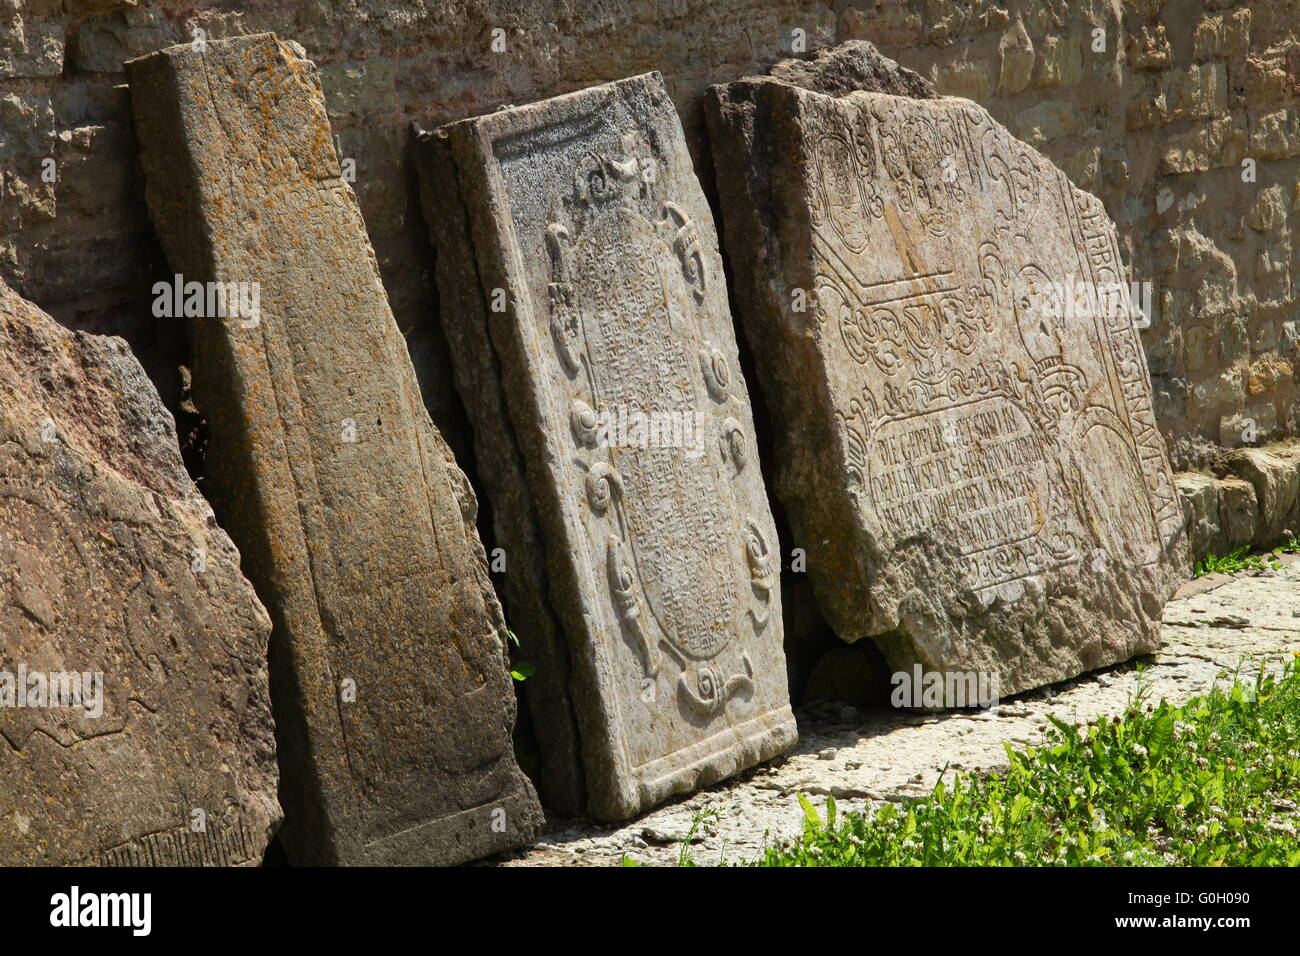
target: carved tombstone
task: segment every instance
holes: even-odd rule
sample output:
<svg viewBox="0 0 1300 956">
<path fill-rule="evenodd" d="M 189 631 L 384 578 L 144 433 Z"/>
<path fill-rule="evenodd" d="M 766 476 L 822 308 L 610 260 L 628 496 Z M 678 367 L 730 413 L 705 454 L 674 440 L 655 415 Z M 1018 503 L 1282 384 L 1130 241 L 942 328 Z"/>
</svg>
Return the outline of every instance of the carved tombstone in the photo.
<svg viewBox="0 0 1300 956">
<path fill-rule="evenodd" d="M 779 487 L 823 612 L 842 639 L 875 638 L 895 670 L 996 674 L 1003 695 L 1155 650 L 1162 606 L 1179 582 L 1185 559 L 1179 502 L 1152 410 L 1150 382 L 1114 229 L 1101 205 L 972 102 L 834 89 L 830 95 L 805 88 L 821 66 L 864 55 L 898 68 L 863 44 L 782 72 L 794 82 L 766 77 L 710 88 L 707 105 L 729 254 L 740 308 L 774 417 Z"/>
<path fill-rule="evenodd" d="M 257 865 L 282 814 L 276 800 L 275 748 L 265 664 L 270 621 L 239 569 L 239 555 L 182 465 L 173 422 L 143 370 L 121 339 L 68 331 L 0 283 L 0 739 L 0 865 Z"/>
<path fill-rule="evenodd" d="M 741 376 L 712 218 L 693 173 L 677 116 L 656 73 L 445 126 L 418 142 L 427 215 L 438 247 L 442 317 L 476 434 L 480 465 L 506 552 L 520 545 L 505 579 L 507 602 L 534 600 L 519 627 L 549 613 L 546 624 L 521 633 L 525 651 L 548 634 L 567 636 L 572 676 L 529 688 L 539 715 L 574 709 L 580 747 L 553 733 L 542 747 L 582 756 L 589 812 L 602 819 L 623 819 L 670 796 L 730 775 L 787 749 L 797 737 L 788 703 L 782 641 L 778 546 L 757 463 L 749 398 Z"/>
<path fill-rule="evenodd" d="M 266 35 L 171 48 L 127 64 L 150 211 L 171 265 L 188 282 L 249 283 L 259 290 L 257 314 L 233 308 L 194 319 L 194 392 L 212 431 L 204 484 L 244 555 L 245 567 L 272 614 L 272 687 L 281 753 L 286 848 L 296 862 L 353 864 L 454 863 L 527 842 L 541 825 L 535 794 L 515 763 L 510 739 L 516 709 L 505 661 L 504 625 L 474 525 L 476 500 L 422 404 L 403 338 L 394 323 L 354 196 L 340 173 L 315 68 L 291 45 Z"/>
</svg>

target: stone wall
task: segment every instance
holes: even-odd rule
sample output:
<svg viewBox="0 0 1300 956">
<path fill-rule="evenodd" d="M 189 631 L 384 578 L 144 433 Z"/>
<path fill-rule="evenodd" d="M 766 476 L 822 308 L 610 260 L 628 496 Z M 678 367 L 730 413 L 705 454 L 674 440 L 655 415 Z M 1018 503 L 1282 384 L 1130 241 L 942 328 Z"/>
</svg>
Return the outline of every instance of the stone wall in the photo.
<svg viewBox="0 0 1300 956">
<path fill-rule="evenodd" d="M 408 155 L 410 121 L 431 125 L 657 68 L 664 73 L 707 186 L 700 94 L 706 85 L 759 71 L 789 54 L 860 36 L 932 79 L 940 91 L 974 99 L 1106 202 L 1136 280 L 1153 282 L 1154 325 L 1144 333 L 1160 417 L 1177 468 L 1204 466 L 1213 448 L 1296 434 L 1296 266 L 1292 239 L 1300 205 L 1300 1 L 1235 3 L 1230 0 L 1004 0 L 861 0 L 674 0 L 670 2 L 363 2 L 135 3 L 116 0 L 0 0 L 0 276 L 69 326 L 127 336 L 173 408 L 183 396 L 178 374 L 188 349 L 182 324 L 152 317 L 150 286 L 167 272 L 145 215 L 122 63 L 202 31 L 212 38 L 269 30 L 299 42 L 319 65 L 341 154 L 356 161 L 355 186 L 399 324 L 405 332 L 432 411 L 454 442 L 462 432 L 437 324 L 431 253 Z M 1255 160 L 1255 182 L 1243 182 L 1244 159 Z"/>
<path fill-rule="evenodd" d="M 1240 448 L 1215 457 L 1212 474 L 1186 473 L 1176 476 L 1191 551 L 1195 560 L 1210 555 L 1225 556 L 1240 548 L 1267 549 L 1290 543 L 1300 529 L 1300 445 L 1289 442 L 1260 447 Z"/>
</svg>

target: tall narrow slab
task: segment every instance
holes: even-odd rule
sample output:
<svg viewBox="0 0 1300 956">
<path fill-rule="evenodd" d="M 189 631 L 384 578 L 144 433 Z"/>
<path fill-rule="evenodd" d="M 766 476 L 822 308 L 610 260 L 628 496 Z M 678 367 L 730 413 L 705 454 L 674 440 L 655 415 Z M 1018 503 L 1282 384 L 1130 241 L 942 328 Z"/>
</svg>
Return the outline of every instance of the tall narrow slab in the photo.
<svg viewBox="0 0 1300 956">
<path fill-rule="evenodd" d="M 70 332 L 0 283 L 0 865 L 257 865 L 282 814 L 276 800 L 276 763 L 266 662 L 270 620 L 239 568 L 239 555 L 182 465 L 173 422 L 138 362 L 121 339 Z"/>
<path fill-rule="evenodd" d="M 1186 560 L 1179 503 L 1151 406 L 1151 388 L 1113 227 L 1100 203 L 971 102 L 846 90 L 835 79 L 850 73 L 898 90 L 880 64 L 898 69 L 865 44 L 768 77 L 710 88 L 707 109 L 737 300 L 775 420 L 779 488 L 823 610 L 842 639 L 875 638 L 896 670 L 996 673 L 1003 695 L 1154 650 L 1162 605 L 1176 587 Z M 1103 305 L 1068 313 L 1063 288 L 1097 289 Z M 843 59 L 871 57 L 872 67 L 845 71 Z"/>
<path fill-rule="evenodd" d="M 757 463 L 749 399 L 741 375 L 712 217 L 693 173 L 677 116 L 656 73 L 447 126 L 419 139 L 426 209 L 438 250 L 442 311 L 503 543 L 518 569 L 506 573 L 507 600 L 543 601 L 549 624 L 523 636 L 525 650 L 551 633 L 566 637 L 572 675 L 530 688 L 540 715 L 574 709 L 579 746 L 571 747 L 564 727 L 542 742 L 564 760 L 581 753 L 589 813 L 604 819 L 622 819 L 676 794 L 725 777 L 787 749 L 797 737 L 787 698 L 782 636 L 778 546 Z M 636 421 L 679 425 L 676 433 L 638 436 Z"/>
<path fill-rule="evenodd" d="M 295 861 L 345 864 L 454 863 L 520 844 L 536 833 L 541 817 L 532 788 L 515 764 L 510 740 L 516 708 L 505 663 L 504 627 L 473 521 L 477 502 L 423 406 L 401 334 L 394 323 L 353 193 L 342 180 L 314 67 L 293 46 L 266 35 L 165 50 L 127 65 L 151 214 L 172 267 L 187 280 L 259 283 L 260 315 L 194 319 L 194 392 L 212 428 L 205 484 L 245 557 L 245 567 L 273 616 L 272 683 L 282 761 L 286 845 Z"/>
</svg>

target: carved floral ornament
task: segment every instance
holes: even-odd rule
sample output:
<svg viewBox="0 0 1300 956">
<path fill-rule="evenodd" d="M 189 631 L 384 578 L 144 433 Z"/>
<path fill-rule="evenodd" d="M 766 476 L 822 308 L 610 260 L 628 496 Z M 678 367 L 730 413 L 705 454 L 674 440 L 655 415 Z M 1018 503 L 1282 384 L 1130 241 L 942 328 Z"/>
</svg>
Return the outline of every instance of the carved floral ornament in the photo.
<svg viewBox="0 0 1300 956">
<path fill-rule="evenodd" d="M 837 412 L 851 482 L 867 498 L 871 498 L 871 450 L 880 430 L 891 422 L 937 413 L 981 399 L 1003 399 L 1018 408 L 1042 442 L 1052 442 L 1063 467 L 1049 485 L 1060 493 L 1040 495 L 1035 534 L 969 555 L 971 580 L 994 582 L 1079 561 L 1090 547 L 1071 529 L 1079 525 L 1130 528 L 1136 541 L 1155 537 L 1150 516 L 1124 510 L 1125 496 L 1113 489 L 1091 489 L 1078 480 L 1083 470 L 1075 455 L 1101 454 L 1127 462 L 1123 481 L 1141 484 L 1142 469 L 1118 419 L 1107 407 L 1086 403 L 1087 375 L 1069 359 L 1066 316 L 1054 298 L 1063 285 L 1040 265 L 1027 235 L 1042 206 L 1048 177 L 1036 157 L 980 113 L 958 105 L 929 115 L 901 114 L 887 96 L 848 103 L 811 97 L 808 108 L 827 114 L 809 127 L 828 131 L 814 144 L 811 201 L 817 272 L 814 293 L 819 334 L 836 336 L 853 362 L 872 371 Z M 993 229 L 977 251 L 973 278 L 931 259 L 928 268 L 907 260 L 901 277 L 877 282 L 860 276 L 871 236 L 887 226 L 891 205 L 935 239 L 943 239 L 972 190 L 982 191 L 993 205 Z M 1085 228 L 1105 218 L 1088 196 L 1076 196 L 1089 265 L 1123 295 L 1112 237 L 1102 228 Z M 1013 317 L 1024 358 L 980 358 L 982 340 L 994 332 L 1000 316 Z M 1105 540 L 1103 549 L 1125 563 L 1142 563 L 1149 556 L 1126 551 L 1122 541 Z M 1119 361 L 1140 351 L 1115 333 L 1111 351 Z"/>
<path fill-rule="evenodd" d="M 1010 274 L 999 246 L 1019 238 L 1039 210 L 1041 169 L 1033 154 L 970 105 L 952 104 L 930 115 L 901 110 L 893 97 L 811 98 L 803 102 L 815 117 L 808 127 L 826 131 L 814 145 L 814 183 L 809 195 L 818 259 L 813 299 L 820 322 L 837 331 L 851 357 L 861 365 L 872 364 L 887 377 L 913 369 L 921 387 L 932 390 L 953 373 L 944 351 L 973 356 L 980 337 L 993 331 L 995 315 L 1015 312 L 1022 338 L 1035 363 L 1029 374 L 1043 379 L 1050 406 L 1069 410 L 1081 390 L 1081 372 L 1060 360 L 1061 348 L 1041 321 L 1040 293 L 1021 294 L 1048 283 L 1046 275 Z M 858 278 L 855 260 L 865 253 L 872 221 L 886 216 L 881 187 L 889 190 L 891 203 L 937 239 L 946 235 L 955 209 L 970 201 L 972 190 L 986 191 L 996 205 L 993 240 L 982 243 L 977 254 L 979 278 L 960 287 L 951 270 L 920 271 L 892 285 L 905 287 L 883 297 L 877 287 Z"/>
<path fill-rule="evenodd" d="M 706 719 L 722 714 L 736 695 L 754 691 L 753 668 L 748 652 L 741 651 L 739 673 L 727 674 L 715 664 L 721 651 L 738 635 L 733 626 L 703 642 L 688 639 L 673 611 L 681 602 L 647 586 L 646 573 L 660 578 L 655 547 L 643 552 L 640 537 L 660 531 L 636 522 L 639 501 L 630 499 L 630 476 L 663 465 L 660 449 L 618 449 L 617 456 L 631 472 L 620 472 L 614 451 L 600 442 L 602 417 L 618 383 L 602 379 L 613 374 L 592 357 L 589 336 L 610 334 L 602 323 L 614 311 L 652 308 L 664 299 L 670 303 L 663 317 L 672 329 L 662 329 L 653 345 L 670 367 L 692 370 L 696 409 L 718 409 L 704 418 L 706 428 L 716 429 L 717 453 L 731 469 L 720 471 L 706 459 L 673 462 L 671 468 L 702 469 L 708 481 L 735 480 L 748 465 L 751 445 L 739 418 L 726 414 L 727 403 L 741 404 L 733 389 L 734 374 L 726 354 L 702 337 L 698 313 L 711 293 L 708 262 L 696 224 L 677 202 L 657 199 L 651 154 L 633 133 L 620 136 L 617 156 L 591 149 L 580 156 L 563 209 L 547 226 L 544 241 L 550 262 L 549 329 L 559 367 L 577 394 L 570 402 L 569 422 L 575 449 L 587 466 L 581 495 L 603 541 L 605 581 L 617 621 L 639 652 L 644 678 L 655 678 L 665 666 L 665 654 L 681 668 L 676 683 L 679 699 L 694 713 Z M 720 515 L 719 526 L 734 527 L 734 561 L 749 574 L 749 594 L 730 594 L 725 582 L 700 581 L 699 588 L 722 588 L 724 610 L 743 600 L 756 633 L 767 626 L 776 587 L 771 548 L 756 520 Z M 658 293 L 639 296 L 626 289 L 604 289 L 588 302 L 579 290 L 603 279 L 588 272 L 604 260 L 592 244 L 606 222 L 609 235 L 619 235 L 617 222 L 631 223 L 636 248 L 649 250 L 619 261 L 619 268 Z M 744 500 L 744 493 L 717 495 L 721 501 Z M 650 312 L 632 326 L 657 320 Z M 700 596 L 692 594 L 682 599 L 689 605 Z"/>
</svg>

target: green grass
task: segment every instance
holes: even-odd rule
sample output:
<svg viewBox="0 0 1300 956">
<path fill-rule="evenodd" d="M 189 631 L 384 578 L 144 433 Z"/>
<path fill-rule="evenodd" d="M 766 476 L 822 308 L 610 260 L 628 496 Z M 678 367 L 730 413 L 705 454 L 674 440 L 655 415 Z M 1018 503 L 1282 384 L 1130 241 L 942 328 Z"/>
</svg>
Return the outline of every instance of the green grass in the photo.
<svg viewBox="0 0 1300 956">
<path fill-rule="evenodd" d="M 1220 557 L 1210 553 L 1194 566 L 1194 577 L 1198 578 L 1210 573 L 1219 573 L 1232 574 L 1245 570 L 1267 570 L 1282 567 L 1276 556 L 1285 553 L 1294 553 L 1300 550 L 1300 541 L 1293 537 L 1286 543 L 1266 553 L 1251 553 L 1248 546 L 1242 546 Z"/>
<path fill-rule="evenodd" d="M 1300 865 L 1297 801 L 1300 790 L 1300 655 L 1290 655 L 1281 671 L 1245 684 L 1237 679 L 1181 706 L 1147 703 L 1141 690 L 1126 714 L 1081 728 L 1050 716 L 1043 746 L 1019 752 L 1007 748 L 1010 770 L 985 776 L 959 775 L 950 786 L 937 785 L 930 795 L 898 805 L 887 803 L 868 813 L 838 814 L 831 798 L 821 813 L 801 794 L 806 818 L 803 837 L 787 848 L 769 848 L 756 866 L 1063 865 Z"/>
</svg>

